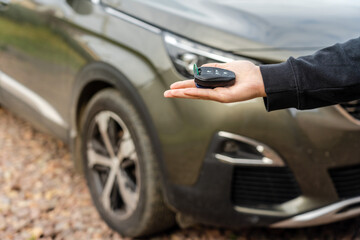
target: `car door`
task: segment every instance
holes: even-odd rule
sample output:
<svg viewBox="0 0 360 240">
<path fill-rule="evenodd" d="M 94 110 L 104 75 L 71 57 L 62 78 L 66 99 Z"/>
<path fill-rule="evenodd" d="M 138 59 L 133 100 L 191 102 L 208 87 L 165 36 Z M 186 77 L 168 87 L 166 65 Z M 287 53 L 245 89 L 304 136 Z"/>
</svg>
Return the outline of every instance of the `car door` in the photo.
<svg viewBox="0 0 360 240">
<path fill-rule="evenodd" d="M 0 75 L 1 103 L 44 130 L 48 130 L 65 140 L 68 128 L 69 110 L 72 82 L 76 74 L 76 69 L 80 68 L 85 62 L 84 57 L 75 49 L 79 49 L 71 39 L 62 18 L 69 5 L 64 1 L 44 0 L 1 0 L 0 23 Z"/>
</svg>

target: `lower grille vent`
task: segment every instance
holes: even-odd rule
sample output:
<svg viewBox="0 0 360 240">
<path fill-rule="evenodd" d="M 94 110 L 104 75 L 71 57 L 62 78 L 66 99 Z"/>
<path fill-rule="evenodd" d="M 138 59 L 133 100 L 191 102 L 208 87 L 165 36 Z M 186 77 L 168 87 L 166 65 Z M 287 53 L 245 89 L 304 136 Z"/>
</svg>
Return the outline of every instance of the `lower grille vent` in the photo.
<svg viewBox="0 0 360 240">
<path fill-rule="evenodd" d="M 335 186 L 338 195 L 341 199 L 354 197 L 359 196 L 360 196 L 360 165 L 355 165 L 351 166 L 338 168 L 334 168 L 329 170 L 329 173 Z"/>
<path fill-rule="evenodd" d="M 288 168 L 284 167 L 252 167 L 236 166 L 234 169 L 232 185 L 232 200 L 235 205 L 242 206 L 255 206 L 280 204 L 295 198 L 299 196 L 301 192 L 292 174 Z"/>
</svg>

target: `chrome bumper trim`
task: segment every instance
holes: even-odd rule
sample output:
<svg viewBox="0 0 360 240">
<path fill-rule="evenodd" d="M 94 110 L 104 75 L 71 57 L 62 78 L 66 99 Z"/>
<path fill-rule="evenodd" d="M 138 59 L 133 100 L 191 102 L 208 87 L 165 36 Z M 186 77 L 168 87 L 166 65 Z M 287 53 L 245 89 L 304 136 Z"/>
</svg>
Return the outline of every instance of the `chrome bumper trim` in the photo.
<svg viewBox="0 0 360 240">
<path fill-rule="evenodd" d="M 283 166 L 285 165 L 283 161 L 279 155 L 273 150 L 269 146 L 246 137 L 231 133 L 222 131 L 217 134 L 224 138 L 230 139 L 245 143 L 254 146 L 255 148 L 263 157 L 258 159 L 235 158 L 231 157 L 221 154 L 215 154 L 215 158 L 223 162 L 236 165 L 262 166 Z"/>
<path fill-rule="evenodd" d="M 270 225 L 270 227 L 275 228 L 292 228 L 305 227 L 325 224 L 342 220 L 360 215 L 360 206 L 352 208 L 346 211 L 341 211 L 348 207 L 355 204 L 360 203 L 360 197 L 356 197 L 350 199 L 344 200 L 315 210 L 298 215 L 286 220 L 281 221 L 274 224 Z"/>
<path fill-rule="evenodd" d="M 261 159 L 254 159 L 238 158 L 234 158 L 230 157 L 220 154 L 215 154 L 215 158 L 223 162 L 234 164 L 251 165 L 270 165 L 274 166 L 274 161 L 271 159 L 265 157 Z"/>
</svg>

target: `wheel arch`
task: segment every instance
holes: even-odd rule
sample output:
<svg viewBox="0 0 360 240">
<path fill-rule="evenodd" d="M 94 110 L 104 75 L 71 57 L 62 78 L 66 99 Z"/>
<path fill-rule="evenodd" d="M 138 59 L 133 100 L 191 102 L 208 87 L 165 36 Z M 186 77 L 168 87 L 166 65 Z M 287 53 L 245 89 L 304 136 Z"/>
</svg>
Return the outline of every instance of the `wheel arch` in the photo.
<svg viewBox="0 0 360 240">
<path fill-rule="evenodd" d="M 75 167 L 78 172 L 82 172 L 81 159 L 80 157 L 76 155 L 79 136 L 78 132 L 81 115 L 84 108 L 91 98 L 98 92 L 106 88 L 114 88 L 127 96 L 134 104 L 139 111 L 149 134 L 153 142 L 153 146 L 155 153 L 159 158 L 159 166 L 162 170 L 161 177 L 163 178 L 164 173 L 163 160 L 160 142 L 151 117 L 142 98 L 135 87 L 125 75 L 116 68 L 105 62 L 93 62 L 84 67 L 79 73 L 76 78 L 74 85 L 71 104 L 69 145 L 72 153 Z"/>
</svg>

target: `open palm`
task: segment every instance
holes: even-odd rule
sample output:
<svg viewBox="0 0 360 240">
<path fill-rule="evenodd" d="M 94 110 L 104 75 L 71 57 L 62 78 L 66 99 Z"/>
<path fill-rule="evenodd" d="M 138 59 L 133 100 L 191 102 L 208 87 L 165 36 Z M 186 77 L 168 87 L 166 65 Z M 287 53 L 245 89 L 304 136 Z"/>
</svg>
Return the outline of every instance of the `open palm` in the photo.
<svg viewBox="0 0 360 240">
<path fill-rule="evenodd" d="M 227 87 L 219 87 L 212 89 L 206 89 L 196 88 L 194 80 L 187 80 L 176 82 L 170 86 L 170 90 L 165 91 L 164 96 L 170 98 L 179 98 L 198 99 L 211 100 L 225 103 L 243 101 L 258 97 L 262 97 L 266 96 L 264 89 L 264 85 L 259 67 L 248 61 L 236 61 L 228 63 L 213 63 L 202 65 L 208 67 L 216 67 L 226 69 L 234 72 L 236 77 L 234 85 Z"/>
</svg>

